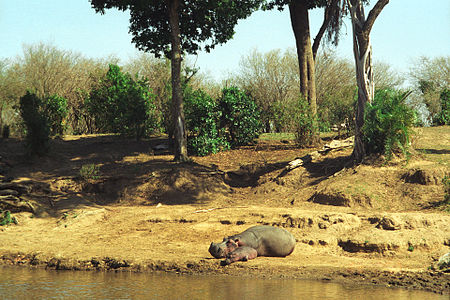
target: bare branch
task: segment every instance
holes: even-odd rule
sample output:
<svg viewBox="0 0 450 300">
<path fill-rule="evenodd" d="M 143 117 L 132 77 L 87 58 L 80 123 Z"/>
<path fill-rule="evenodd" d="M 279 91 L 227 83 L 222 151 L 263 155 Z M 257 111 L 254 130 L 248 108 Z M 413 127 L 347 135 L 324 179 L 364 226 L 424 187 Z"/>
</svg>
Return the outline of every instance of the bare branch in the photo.
<svg viewBox="0 0 450 300">
<path fill-rule="evenodd" d="M 369 35 L 373 25 L 376 19 L 383 9 L 389 2 L 389 0 L 379 0 L 369 13 L 368 17 L 364 24 L 363 29 L 363 31 L 365 35 Z"/>
<path fill-rule="evenodd" d="M 313 57 L 315 61 L 316 56 L 322 37 L 330 23 L 333 15 L 338 8 L 337 7 L 337 2 L 340 0 L 332 0 L 330 4 L 325 8 L 324 15 L 324 19 L 321 27 L 319 31 L 314 39 L 313 46 L 312 45 Z"/>
</svg>

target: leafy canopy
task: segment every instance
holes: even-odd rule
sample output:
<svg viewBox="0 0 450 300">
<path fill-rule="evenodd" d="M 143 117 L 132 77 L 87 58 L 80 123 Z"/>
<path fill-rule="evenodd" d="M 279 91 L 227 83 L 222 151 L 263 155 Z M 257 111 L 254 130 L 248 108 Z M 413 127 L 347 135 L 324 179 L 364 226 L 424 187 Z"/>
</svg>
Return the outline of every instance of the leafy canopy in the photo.
<svg viewBox="0 0 450 300">
<path fill-rule="evenodd" d="M 260 6 L 262 0 L 250 0 L 242 1 L 224 0 L 220 1 L 212 0 L 180 0 L 179 14 L 181 35 L 181 47 L 186 53 L 194 54 L 203 48 L 208 52 L 217 45 L 224 43 L 233 37 L 234 27 L 239 20 L 247 17 Z M 171 37 L 167 1 L 155 0 L 90 0 L 92 7 L 98 12 L 105 13 L 105 9 L 116 8 L 122 11 L 130 10 L 130 32 L 133 36 L 132 41 L 139 50 L 148 51 L 159 57 L 162 53 L 169 57 L 171 46 Z"/>
<path fill-rule="evenodd" d="M 264 8 L 267 9 L 272 9 L 276 6 L 278 10 L 283 10 L 285 5 L 289 5 L 294 0 L 268 0 L 270 1 L 265 1 Z M 329 1 L 327 0 L 303 0 L 305 3 L 308 9 L 312 9 L 321 7 L 325 7 L 327 5 Z"/>
</svg>

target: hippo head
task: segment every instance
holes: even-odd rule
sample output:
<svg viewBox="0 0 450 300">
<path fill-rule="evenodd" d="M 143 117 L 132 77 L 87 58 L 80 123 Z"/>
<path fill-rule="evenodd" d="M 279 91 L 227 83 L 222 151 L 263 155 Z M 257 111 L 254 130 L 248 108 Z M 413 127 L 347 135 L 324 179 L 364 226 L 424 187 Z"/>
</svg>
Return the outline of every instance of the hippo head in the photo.
<svg viewBox="0 0 450 300">
<path fill-rule="evenodd" d="M 237 248 L 239 247 L 238 242 L 238 240 L 228 239 L 230 238 L 224 238 L 223 242 L 219 243 L 211 243 L 209 248 L 209 252 L 213 257 L 218 258 L 222 258 L 226 257 L 227 254 L 233 251 Z"/>
</svg>

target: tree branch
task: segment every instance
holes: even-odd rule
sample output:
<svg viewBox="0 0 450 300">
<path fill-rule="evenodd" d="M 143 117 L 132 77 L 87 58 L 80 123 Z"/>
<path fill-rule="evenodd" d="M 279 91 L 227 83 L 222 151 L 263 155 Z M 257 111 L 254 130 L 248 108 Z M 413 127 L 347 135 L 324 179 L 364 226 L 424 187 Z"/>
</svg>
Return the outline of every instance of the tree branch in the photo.
<svg viewBox="0 0 450 300">
<path fill-rule="evenodd" d="M 373 25 L 376 19 L 383 9 L 389 2 L 389 0 L 379 0 L 369 13 L 368 17 L 365 23 L 364 22 L 363 30 L 364 34 L 369 35 Z"/>
<path fill-rule="evenodd" d="M 337 2 L 340 0 L 332 0 L 330 4 L 325 8 L 324 14 L 324 18 L 323 22 L 319 31 L 314 39 L 313 46 L 312 45 L 313 56 L 314 61 L 316 57 L 316 56 L 320 43 L 321 40 L 325 31 L 329 25 L 332 17 L 335 12 L 337 9 Z"/>
</svg>

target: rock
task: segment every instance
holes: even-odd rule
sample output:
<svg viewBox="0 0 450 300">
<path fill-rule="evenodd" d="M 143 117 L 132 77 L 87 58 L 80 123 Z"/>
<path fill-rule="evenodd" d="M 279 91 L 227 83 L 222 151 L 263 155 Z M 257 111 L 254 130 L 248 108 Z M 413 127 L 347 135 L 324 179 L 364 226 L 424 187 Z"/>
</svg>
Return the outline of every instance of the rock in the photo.
<svg viewBox="0 0 450 300">
<path fill-rule="evenodd" d="M 159 144 L 154 146 L 151 148 L 155 151 L 157 151 L 168 150 L 169 148 L 170 147 L 166 144 Z"/>
<path fill-rule="evenodd" d="M 405 182 L 410 183 L 425 185 L 434 185 L 439 184 L 442 180 L 444 173 L 440 171 L 442 170 L 436 169 L 430 170 L 426 169 L 422 169 L 414 168 L 416 169 L 411 169 L 404 173 L 401 177 Z"/>
<path fill-rule="evenodd" d="M 437 263 L 437 266 L 439 270 L 443 270 L 446 272 L 450 272 L 450 252 L 447 253 L 440 257 Z"/>
<path fill-rule="evenodd" d="M 398 230 L 402 228 L 402 224 L 401 223 L 396 217 L 390 216 L 386 216 L 384 217 L 383 217 L 376 227 L 380 229 L 389 230 Z"/>
</svg>

